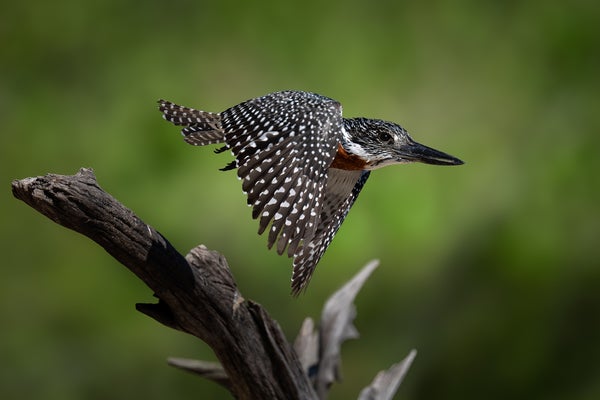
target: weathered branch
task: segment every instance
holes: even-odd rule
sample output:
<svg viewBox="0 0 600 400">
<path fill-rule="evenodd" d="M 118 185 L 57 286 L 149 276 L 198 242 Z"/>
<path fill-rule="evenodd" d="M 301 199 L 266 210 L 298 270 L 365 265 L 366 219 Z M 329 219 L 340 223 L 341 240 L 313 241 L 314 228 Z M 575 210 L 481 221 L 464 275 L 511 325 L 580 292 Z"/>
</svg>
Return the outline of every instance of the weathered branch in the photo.
<svg viewBox="0 0 600 400">
<path fill-rule="evenodd" d="M 197 360 L 180 358 L 172 358 L 174 357 L 168 359 L 169 365 L 198 375 L 217 383 L 231 391 L 231 383 L 227 375 L 222 366 L 218 363 Z"/>
<path fill-rule="evenodd" d="M 129 269 L 153 290 L 159 301 L 154 304 L 137 304 L 138 310 L 167 326 L 192 334 L 207 343 L 214 351 L 221 364 L 194 360 L 171 358 L 169 364 L 212 380 L 225 387 L 238 399 L 325 399 L 332 382 L 339 380 L 340 350 L 342 342 L 359 335 L 352 323 L 355 316 L 354 298 L 369 275 L 377 266 L 377 262 L 370 263 L 328 300 L 324 308 L 319 329 L 315 331 L 312 319 L 306 319 L 293 347 L 287 341 L 278 325 L 259 304 L 244 299 L 238 291 L 225 259 L 222 255 L 201 245 L 191 250 L 185 258 L 177 252 L 164 237 L 99 187 L 91 169 L 81 169 L 75 176 L 67 176 L 51 174 L 41 177 L 12 181 L 13 195 L 59 224 L 83 234 L 101 245 L 105 250 Z M 404 361 L 379 374 L 371 385 L 361 392 L 360 399 L 384 400 L 391 399 L 415 356 L 413 351 Z"/>
<path fill-rule="evenodd" d="M 391 400 L 402 382 L 416 355 L 416 351 L 412 350 L 406 358 L 399 363 L 393 365 L 386 371 L 380 371 L 370 385 L 361 391 L 358 400 Z"/>
<path fill-rule="evenodd" d="M 195 247 L 185 259 L 169 243 L 166 239 L 99 187 L 91 170 L 82 168 L 75 176 L 50 175 L 13 182 L 13 194 L 57 223 L 88 236 L 145 282 L 161 301 L 156 305 L 142 305 L 139 309 L 160 322 L 199 337 L 213 349 L 229 379 L 231 394 L 240 399 L 315 399 L 316 395 L 291 346 L 285 338 L 276 322 L 270 318 L 260 305 L 242 298 L 229 271 L 225 260 L 221 255 L 202 246 Z"/>
</svg>

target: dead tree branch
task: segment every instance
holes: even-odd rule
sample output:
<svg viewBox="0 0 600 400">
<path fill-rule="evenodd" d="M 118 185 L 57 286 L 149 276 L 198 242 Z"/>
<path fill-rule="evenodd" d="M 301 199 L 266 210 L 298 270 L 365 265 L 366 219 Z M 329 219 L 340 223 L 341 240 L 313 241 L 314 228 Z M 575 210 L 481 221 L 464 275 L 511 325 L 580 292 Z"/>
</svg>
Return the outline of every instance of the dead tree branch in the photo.
<svg viewBox="0 0 600 400">
<path fill-rule="evenodd" d="M 155 304 L 138 304 L 137 309 L 165 325 L 191 334 L 206 342 L 214 351 L 221 364 L 182 359 L 170 359 L 169 364 L 205 377 L 225 386 L 237 399 L 324 399 L 331 384 L 337 379 L 340 360 L 339 349 L 344 340 L 358 336 L 352 323 L 355 313 L 353 298 L 377 264 L 370 264 L 328 301 L 324 310 L 319 332 L 314 332 L 312 320 L 306 321 L 294 345 L 299 357 L 284 336 L 279 326 L 260 305 L 242 297 L 237 288 L 224 257 L 199 245 L 184 257 L 156 230 L 139 219 L 136 215 L 99 187 L 91 169 L 81 169 L 75 176 L 50 175 L 13 181 L 12 188 L 14 196 L 57 223 L 85 235 L 102 246 L 105 250 L 142 280 L 155 294 L 159 301 Z M 412 353 L 402 363 L 379 375 L 374 382 L 361 393 L 361 399 L 391 399 L 414 357 Z"/>
</svg>

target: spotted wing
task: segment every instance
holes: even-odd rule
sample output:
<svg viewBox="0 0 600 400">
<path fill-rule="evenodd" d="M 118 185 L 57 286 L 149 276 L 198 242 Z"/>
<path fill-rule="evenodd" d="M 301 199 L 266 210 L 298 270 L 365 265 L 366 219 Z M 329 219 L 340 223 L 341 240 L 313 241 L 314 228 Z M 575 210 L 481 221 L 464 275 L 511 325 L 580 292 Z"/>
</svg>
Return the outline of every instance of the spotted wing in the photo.
<svg viewBox="0 0 600 400">
<path fill-rule="evenodd" d="M 335 156 L 343 128 L 341 105 L 334 100 L 312 93 L 288 91 L 275 93 L 240 104 L 221 113 L 222 125 L 225 132 L 226 145 L 233 152 L 244 192 L 247 194 L 253 217 L 259 219 L 259 234 L 263 233 L 269 225 L 268 242 L 269 249 L 277 242 L 277 251 L 280 255 L 287 249 L 289 255 L 294 254 L 301 243 L 310 242 L 315 233 L 322 206 L 328 168 Z"/>
<path fill-rule="evenodd" d="M 330 169 L 327 186 L 317 230 L 314 237 L 300 248 L 294 256 L 292 283 L 292 293 L 297 296 L 307 285 L 317 264 L 331 242 L 369 177 L 370 171 L 349 171 L 337 169 Z"/>
</svg>

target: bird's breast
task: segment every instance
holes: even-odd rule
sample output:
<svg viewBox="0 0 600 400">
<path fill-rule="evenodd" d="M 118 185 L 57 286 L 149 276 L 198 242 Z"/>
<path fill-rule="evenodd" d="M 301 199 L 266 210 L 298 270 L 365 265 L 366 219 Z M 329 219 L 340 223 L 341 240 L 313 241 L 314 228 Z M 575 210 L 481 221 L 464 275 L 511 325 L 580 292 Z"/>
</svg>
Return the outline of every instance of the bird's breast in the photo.
<svg viewBox="0 0 600 400">
<path fill-rule="evenodd" d="M 338 144 L 338 149 L 335 158 L 329 168 L 335 168 L 343 170 L 362 170 L 366 169 L 367 161 L 356 155 L 348 153 L 341 144 Z"/>
</svg>

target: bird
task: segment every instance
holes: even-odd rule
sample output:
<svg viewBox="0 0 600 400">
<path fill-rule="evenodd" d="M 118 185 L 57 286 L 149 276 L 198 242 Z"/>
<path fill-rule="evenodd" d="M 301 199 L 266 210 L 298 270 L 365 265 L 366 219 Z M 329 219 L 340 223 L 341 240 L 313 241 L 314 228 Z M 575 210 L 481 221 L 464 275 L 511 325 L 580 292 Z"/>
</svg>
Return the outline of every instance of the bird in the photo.
<svg viewBox="0 0 600 400">
<path fill-rule="evenodd" d="M 249 205 L 252 209 L 252 218 L 259 221 L 258 235 L 268 231 L 267 248 L 275 246 L 277 253 L 293 257 L 293 269 L 291 281 L 292 295 L 296 296 L 305 290 L 315 269 L 373 170 L 390 165 L 418 162 L 436 165 L 460 165 L 464 162 L 453 156 L 418 143 L 399 124 L 377 119 L 342 117 L 342 104 L 335 100 L 309 91 L 284 90 L 248 100 L 218 113 L 208 112 L 182 106 L 163 100 L 158 101 L 159 109 L 164 119 L 179 127 L 186 143 L 198 146 L 225 144 L 213 151 L 218 154 L 230 150 L 235 160 L 224 166 L 223 171 L 236 169 Z"/>
</svg>

